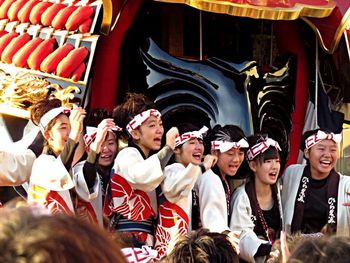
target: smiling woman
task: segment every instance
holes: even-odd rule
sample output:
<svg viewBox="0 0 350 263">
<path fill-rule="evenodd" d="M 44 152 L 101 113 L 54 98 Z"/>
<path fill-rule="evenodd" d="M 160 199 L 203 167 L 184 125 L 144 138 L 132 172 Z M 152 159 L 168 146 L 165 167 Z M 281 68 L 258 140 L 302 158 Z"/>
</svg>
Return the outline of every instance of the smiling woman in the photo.
<svg viewBox="0 0 350 263">
<path fill-rule="evenodd" d="M 287 232 L 293 233 L 299 231 L 306 234 L 318 232 L 341 235 L 350 235 L 350 212 L 348 208 L 338 204 L 348 203 L 350 199 L 346 192 L 350 192 L 350 177 L 342 175 L 335 170 L 336 163 L 338 159 L 338 146 L 341 141 L 341 135 L 330 132 L 326 130 L 316 129 L 304 133 L 301 148 L 304 152 L 304 156 L 307 160 L 307 165 L 292 165 L 287 168 L 282 178 L 283 185 L 282 192 L 282 202 L 284 209 L 285 227 Z"/>
<path fill-rule="evenodd" d="M 159 203 L 159 210 L 158 208 L 159 217 L 156 232 L 156 239 L 155 248 L 158 252 L 158 259 L 170 253 L 178 239 L 188 232 L 192 205 L 192 190 L 197 179 L 203 173 L 211 168 L 216 163 L 217 157 L 213 155 L 206 155 L 203 162 L 202 161 L 204 151 L 203 138 L 203 134 L 208 130 L 205 126 L 201 129 L 189 123 L 177 125 L 180 135 L 176 139 L 176 146 L 174 150 L 174 156 L 171 164 L 165 167 L 164 172 L 165 178 L 161 185 L 161 194 L 158 195 Z"/>
<path fill-rule="evenodd" d="M 149 98 L 142 94 L 131 93 L 127 95 L 125 101 L 113 110 L 113 115 L 115 122 L 123 128 L 123 136 L 128 142 L 128 146 L 121 150 L 116 157 L 113 168 L 114 173 L 111 177 L 108 191 L 112 194 L 105 203 L 106 205 L 105 211 L 110 218 L 110 227 L 121 233 L 121 236 L 129 240 L 133 239 L 151 246 L 153 245 L 154 231 L 154 222 L 157 215 L 157 203 L 155 190 L 164 178 L 163 169 L 173 153 L 175 146 L 175 138 L 178 134 L 177 128 L 173 128 L 168 131 L 166 135 L 166 144 L 161 150 L 161 140 L 164 133 L 160 112 L 155 109 L 155 105 Z M 160 151 L 156 154 L 151 154 L 151 151 Z"/>
<path fill-rule="evenodd" d="M 81 178 L 84 183 L 75 181 L 71 172 L 72 167 L 81 157 L 84 151 L 84 145 L 80 142 L 82 138 L 81 134 L 83 127 L 83 121 L 85 117 L 85 110 L 78 107 L 72 110 L 61 105 L 61 101 L 57 99 L 41 100 L 32 106 L 31 113 L 31 119 L 40 129 L 45 139 L 45 146 L 42 154 L 34 161 L 32 171 L 30 178 L 30 185 L 28 191 L 28 203 L 32 205 L 40 205 L 44 206 L 53 214 L 60 212 L 71 214 L 76 212 L 71 192 L 74 188 L 82 192 L 89 193 L 90 186 L 85 184 L 85 177 Z"/>
<path fill-rule="evenodd" d="M 249 262 L 262 262 L 270 256 L 272 245 L 275 240 L 279 238 L 280 231 L 282 228 L 282 214 L 278 186 L 276 183 L 280 170 L 280 147 L 277 141 L 260 134 L 248 138 L 250 146 L 247 152 L 247 156 L 251 173 L 250 181 L 236 190 L 232 197 L 232 215 L 230 223 L 231 230 L 242 231 L 240 238 L 240 257 Z"/>
</svg>

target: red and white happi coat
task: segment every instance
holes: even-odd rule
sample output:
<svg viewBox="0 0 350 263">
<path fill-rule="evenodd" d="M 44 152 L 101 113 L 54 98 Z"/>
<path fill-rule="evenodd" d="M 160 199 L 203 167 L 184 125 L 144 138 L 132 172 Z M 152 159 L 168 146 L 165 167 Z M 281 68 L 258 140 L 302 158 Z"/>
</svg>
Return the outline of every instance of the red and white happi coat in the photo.
<svg viewBox="0 0 350 263">
<path fill-rule="evenodd" d="M 31 174 L 28 192 L 28 204 L 45 206 L 51 214 L 59 213 L 60 212 L 74 215 L 75 211 L 74 201 L 71 196 L 70 190 L 74 188 L 79 191 L 86 193 L 90 200 L 97 197 L 98 185 L 95 188 L 91 194 L 87 188 L 84 178 L 75 178 L 73 180 L 63 164 L 59 156 L 58 158 L 51 155 L 42 154 L 34 161 Z"/>
<path fill-rule="evenodd" d="M 156 154 L 153 155 L 146 159 L 144 159 L 138 150 L 133 147 L 126 147 L 118 153 L 113 167 L 114 173 L 111 177 L 109 188 L 111 193 L 110 200 L 106 200 L 105 213 L 108 217 L 113 213 L 118 213 L 123 216 L 123 217 L 133 221 L 140 221 L 149 220 L 157 217 L 157 198 L 155 188 L 161 183 L 164 178 L 163 172 L 160 163 L 159 159 Z M 136 234 L 142 241 L 145 241 L 147 245 L 152 246 L 154 241 L 153 235 L 141 231 L 132 233 Z"/>
<path fill-rule="evenodd" d="M 186 234 L 189 228 L 189 220 L 192 203 L 192 190 L 199 175 L 201 175 L 201 170 L 199 166 L 190 164 L 186 167 L 179 163 L 174 163 L 174 164 L 167 166 L 164 171 L 165 178 L 161 185 L 162 192 L 160 198 L 159 197 L 160 202 L 158 210 L 158 219 L 156 231 L 156 237 L 155 248 L 158 252 L 157 260 L 170 253 L 178 239 L 180 237 Z"/>
</svg>

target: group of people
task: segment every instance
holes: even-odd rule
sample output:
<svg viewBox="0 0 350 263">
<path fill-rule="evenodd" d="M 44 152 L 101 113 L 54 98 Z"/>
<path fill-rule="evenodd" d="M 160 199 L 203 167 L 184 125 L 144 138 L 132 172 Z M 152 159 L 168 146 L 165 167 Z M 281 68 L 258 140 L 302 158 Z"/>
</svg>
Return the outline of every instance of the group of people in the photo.
<svg viewBox="0 0 350 263">
<path fill-rule="evenodd" d="M 64 214 L 75 215 L 79 220 L 93 222 L 112 233 L 116 233 L 123 244 L 125 255 L 131 259 L 146 249 L 145 255 L 154 261 L 183 262 L 196 262 L 194 258 L 202 253 L 207 245 L 198 241 L 210 240 L 214 243 L 224 237 L 231 250 L 224 249 L 232 254 L 231 261 L 221 260 L 217 262 L 238 262 L 238 256 L 242 262 L 264 262 L 276 257 L 275 243 L 287 235 L 299 233 L 308 237 L 327 235 L 350 236 L 350 177 L 344 176 L 335 171 L 338 154 L 338 145 L 342 136 L 320 129 L 305 132 L 302 143 L 306 165 L 291 165 L 281 174 L 280 145 L 272 135 L 256 134 L 247 137 L 239 126 L 233 125 L 217 125 L 210 130 L 206 126 L 200 127 L 192 123 L 180 123 L 168 130 L 165 135 L 161 115 L 152 100 L 142 94 L 131 93 L 113 111 L 112 116 L 106 116 L 90 122 L 90 126 L 85 126 L 86 111 L 79 107 L 67 108 L 57 99 L 50 99 L 38 102 L 31 109 L 31 119 L 41 132 L 25 152 L 15 153 L 0 150 L 0 185 L 19 185 L 28 182 L 26 202 L 32 207 L 44 207 L 49 214 Z M 243 162 L 247 162 L 249 166 L 249 176 L 244 184 L 234 190 L 230 180 L 237 175 Z M 218 252 L 225 245 L 220 241 L 216 251 L 207 252 L 208 262 L 216 262 L 210 259 L 214 254 L 220 256 Z M 196 239 L 194 249 L 185 244 L 200 232 L 205 237 Z M 190 231 L 206 229 L 195 234 Z"/>
</svg>

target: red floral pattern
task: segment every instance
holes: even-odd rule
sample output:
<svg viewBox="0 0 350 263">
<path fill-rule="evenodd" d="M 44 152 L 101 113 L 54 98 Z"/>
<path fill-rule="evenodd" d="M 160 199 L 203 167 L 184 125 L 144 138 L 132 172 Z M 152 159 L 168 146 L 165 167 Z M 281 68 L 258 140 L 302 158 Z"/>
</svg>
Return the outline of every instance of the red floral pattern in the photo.
<svg viewBox="0 0 350 263">
<path fill-rule="evenodd" d="M 109 204 L 109 209 L 105 209 L 105 212 L 107 215 L 110 211 L 119 213 L 125 217 L 132 220 L 137 221 L 146 220 L 156 215 L 151 206 L 149 197 L 147 193 L 141 190 L 133 189 L 125 179 L 117 174 L 112 175 L 110 183 L 111 195 L 112 200 Z"/>
<path fill-rule="evenodd" d="M 187 214 L 182 208 L 175 204 L 168 202 L 170 201 L 166 201 L 160 205 L 158 210 L 159 214 L 158 223 L 156 231 L 156 239 L 155 248 L 158 252 L 157 260 L 161 259 L 165 255 L 166 255 L 169 243 L 174 244 L 179 237 L 185 235 L 188 231 L 188 225 L 189 219 Z"/>
</svg>

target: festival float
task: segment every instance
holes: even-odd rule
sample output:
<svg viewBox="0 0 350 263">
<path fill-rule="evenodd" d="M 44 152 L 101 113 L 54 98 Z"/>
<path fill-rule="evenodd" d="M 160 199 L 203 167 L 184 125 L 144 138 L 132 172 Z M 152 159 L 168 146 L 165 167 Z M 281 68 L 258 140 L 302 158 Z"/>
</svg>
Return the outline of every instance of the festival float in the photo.
<svg viewBox="0 0 350 263">
<path fill-rule="evenodd" d="M 346 124 L 350 124 L 350 43 L 350 4 L 348 0 L 151 0 L 76 1 L 0 0 L 0 105 L 2 133 L 7 133 L 10 140 L 15 142 L 21 139 L 28 125 L 29 109 L 34 102 L 50 94 L 67 103 L 76 103 L 88 109 L 101 108 L 112 109 L 128 91 L 145 92 L 155 100 L 164 117 L 166 128 L 181 121 L 204 122 L 208 125 L 234 123 L 240 125 L 247 134 L 258 132 L 273 133 L 283 147 L 284 152 L 283 161 L 287 165 L 298 161 L 300 137 L 304 128 L 321 127 L 344 133 L 343 154 L 348 157 L 350 140 Z M 339 170 L 347 173 L 344 157 L 339 163 Z"/>
</svg>

